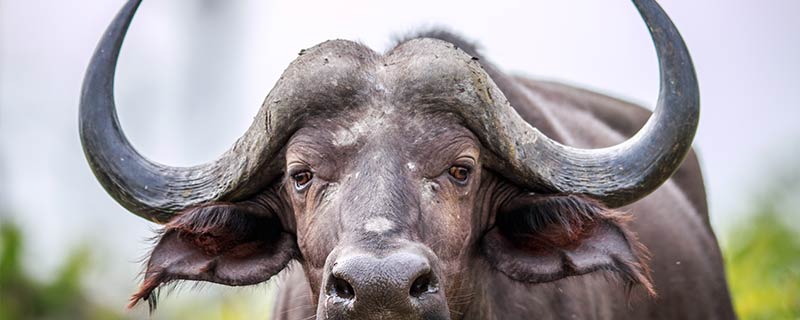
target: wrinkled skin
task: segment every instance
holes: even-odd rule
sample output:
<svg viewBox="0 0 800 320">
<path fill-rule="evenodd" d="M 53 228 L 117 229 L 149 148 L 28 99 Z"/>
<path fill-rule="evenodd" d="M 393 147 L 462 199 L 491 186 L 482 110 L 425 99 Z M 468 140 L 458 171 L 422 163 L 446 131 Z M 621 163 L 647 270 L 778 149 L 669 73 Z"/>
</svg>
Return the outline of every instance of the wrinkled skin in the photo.
<svg viewBox="0 0 800 320">
<path fill-rule="evenodd" d="M 329 318 L 388 319 L 455 319 L 602 318 L 606 319 L 679 318 L 733 318 L 717 245 L 708 223 L 703 188 L 695 156 L 691 155 L 676 175 L 656 192 L 621 211 L 613 211 L 592 200 L 576 195 L 530 193 L 484 167 L 493 158 L 475 135 L 441 105 L 453 102 L 431 94 L 452 80 L 468 82 L 469 70 L 443 58 L 442 65 L 420 64 L 418 55 L 455 54 L 468 62 L 475 53 L 465 42 L 441 36 L 469 53 L 441 40 L 421 39 L 407 41 L 383 56 L 351 41 L 330 41 L 308 50 L 294 63 L 305 67 L 334 69 L 285 75 L 282 80 L 297 87 L 305 105 L 328 105 L 336 112 L 322 113 L 293 134 L 282 153 L 285 175 L 270 187 L 246 202 L 212 204 L 188 210 L 169 223 L 151 257 L 142 290 L 133 298 L 153 300 L 152 293 L 160 284 L 183 279 L 242 285 L 263 282 L 295 260 L 299 267 L 286 270 L 274 316 L 278 319 Z M 649 113 L 635 106 L 565 86 L 507 77 L 484 62 L 488 73 L 526 120 L 560 142 L 582 147 L 604 147 L 626 139 L 647 119 Z"/>
<path fill-rule="evenodd" d="M 305 269 L 313 292 L 319 292 L 327 261 L 351 251 L 364 251 L 376 256 L 381 256 L 416 245 L 429 252 L 437 274 L 451 275 L 441 281 L 445 284 L 444 292 L 456 292 L 462 278 L 463 263 L 475 239 L 480 236 L 476 231 L 485 229 L 485 215 L 479 214 L 482 206 L 479 195 L 497 193 L 481 189 L 480 148 L 472 134 L 444 116 L 422 114 L 412 117 L 380 113 L 376 118 L 358 119 L 356 124 L 327 122 L 308 130 L 299 130 L 287 147 L 287 173 L 311 169 L 315 174 L 308 186 L 299 192 L 292 181 L 285 184 L 295 213 L 299 249 L 303 252 Z M 456 163 L 472 170 L 469 178 L 461 182 L 450 176 L 448 169 Z M 319 298 L 321 304 L 329 303 L 329 298 L 324 296 Z"/>
</svg>

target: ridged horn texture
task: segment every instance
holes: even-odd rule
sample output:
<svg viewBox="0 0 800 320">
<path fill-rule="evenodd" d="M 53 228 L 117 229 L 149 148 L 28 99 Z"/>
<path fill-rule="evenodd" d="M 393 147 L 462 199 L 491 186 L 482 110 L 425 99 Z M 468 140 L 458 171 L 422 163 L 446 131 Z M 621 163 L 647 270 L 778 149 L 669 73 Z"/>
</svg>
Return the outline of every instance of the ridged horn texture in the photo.
<svg viewBox="0 0 800 320">
<path fill-rule="evenodd" d="M 176 213 L 191 206 L 217 200 L 230 200 L 258 189 L 275 178 L 276 168 L 265 168 L 273 163 L 269 158 L 279 151 L 286 139 L 286 135 L 272 137 L 271 132 L 290 132 L 291 128 L 268 126 L 265 107 L 260 111 L 253 124 L 234 146 L 213 162 L 193 167 L 170 167 L 150 161 L 137 152 L 128 141 L 121 129 L 116 113 L 113 89 L 116 64 L 123 40 L 134 14 L 139 6 L 141 0 L 130 0 L 123 7 L 109 26 L 94 53 L 85 76 L 80 103 L 79 118 L 79 129 L 85 155 L 92 170 L 106 191 L 128 210 L 140 216 L 159 223 L 167 222 Z M 291 126 L 294 122 L 276 118 L 276 122 Z"/>
<path fill-rule="evenodd" d="M 611 207 L 624 206 L 644 197 L 659 187 L 678 169 L 689 150 L 697 127 L 699 115 L 699 93 L 696 76 L 689 53 L 678 31 L 661 7 L 654 0 L 633 0 L 649 29 L 656 49 L 660 67 L 660 93 L 654 113 L 643 127 L 631 138 L 615 146 L 598 149 L 582 149 L 565 146 L 550 139 L 527 123 L 511 107 L 497 106 L 492 110 L 473 111 L 464 118 L 467 123 L 475 121 L 470 127 L 493 128 L 484 132 L 486 141 L 497 154 L 500 172 L 514 172 L 505 175 L 518 183 L 536 190 L 587 195 L 596 199 Z"/>
</svg>

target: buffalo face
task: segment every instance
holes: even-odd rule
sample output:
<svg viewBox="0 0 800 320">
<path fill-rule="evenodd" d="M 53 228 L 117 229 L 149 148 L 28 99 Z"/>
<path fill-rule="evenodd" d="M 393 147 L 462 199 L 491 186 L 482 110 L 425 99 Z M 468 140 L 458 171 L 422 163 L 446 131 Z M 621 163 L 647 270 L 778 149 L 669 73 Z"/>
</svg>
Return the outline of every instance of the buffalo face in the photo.
<svg viewBox="0 0 800 320">
<path fill-rule="evenodd" d="M 314 293 L 319 293 L 319 314 L 359 318 L 375 318 L 379 315 L 390 318 L 449 318 L 447 293 L 457 291 L 464 278 L 464 265 L 476 237 L 474 224 L 484 219 L 475 210 L 480 191 L 482 170 L 479 145 L 473 134 L 446 116 L 421 112 L 414 116 L 394 111 L 380 111 L 372 115 L 347 115 L 348 121 L 327 120 L 298 131 L 290 141 L 286 151 L 287 179 L 283 185 L 294 213 L 298 245 L 303 255 L 303 265 Z"/>
</svg>

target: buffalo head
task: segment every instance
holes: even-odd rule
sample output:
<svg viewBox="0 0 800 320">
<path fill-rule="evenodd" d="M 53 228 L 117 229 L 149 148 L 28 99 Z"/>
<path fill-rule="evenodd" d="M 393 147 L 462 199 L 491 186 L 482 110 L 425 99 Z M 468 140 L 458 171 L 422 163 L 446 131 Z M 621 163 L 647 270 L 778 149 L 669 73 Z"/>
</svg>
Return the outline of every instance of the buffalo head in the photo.
<svg viewBox="0 0 800 320">
<path fill-rule="evenodd" d="M 625 215 L 611 209 L 642 199 L 672 175 L 689 149 L 698 122 L 698 92 L 691 60 L 677 30 L 652 0 L 635 0 L 655 42 L 661 67 L 661 92 L 654 115 L 634 137 L 612 148 L 579 149 L 558 144 L 521 119 L 477 59 L 446 41 L 422 38 L 405 41 L 383 55 L 355 42 L 327 41 L 303 52 L 286 70 L 268 96 L 248 131 L 217 161 L 193 167 L 171 167 L 152 162 L 133 149 L 120 129 L 114 107 L 113 80 L 118 52 L 139 0 L 130 0 L 113 21 L 93 57 L 84 83 L 80 112 L 80 131 L 86 157 L 99 181 L 118 202 L 133 213 L 166 226 L 147 264 L 144 283 L 132 302 L 148 299 L 159 285 L 178 280 L 200 280 L 232 285 L 250 285 L 268 280 L 294 260 L 301 264 L 316 300 L 318 318 L 457 318 L 474 293 L 488 286 L 481 274 L 497 271 L 520 283 L 541 283 L 600 270 L 614 270 L 627 284 L 641 284 L 652 293 L 643 250 L 632 233 L 626 229 Z"/>
</svg>

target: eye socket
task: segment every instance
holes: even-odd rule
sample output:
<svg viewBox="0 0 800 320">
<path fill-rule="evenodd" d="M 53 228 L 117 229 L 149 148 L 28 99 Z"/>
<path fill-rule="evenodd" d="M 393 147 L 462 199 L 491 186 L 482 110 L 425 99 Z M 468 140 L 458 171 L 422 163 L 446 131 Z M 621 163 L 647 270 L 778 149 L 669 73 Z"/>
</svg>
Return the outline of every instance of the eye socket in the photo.
<svg viewBox="0 0 800 320">
<path fill-rule="evenodd" d="M 301 190 L 305 188 L 311 181 L 313 177 L 313 173 L 309 171 L 301 171 L 303 172 L 299 172 L 292 175 L 292 179 L 294 180 L 295 184 L 295 189 L 297 190 Z"/>
<path fill-rule="evenodd" d="M 449 172 L 450 176 L 458 182 L 462 184 L 466 182 L 469 177 L 469 176 L 471 169 L 469 168 L 464 166 L 454 165 L 449 168 Z"/>
</svg>

